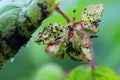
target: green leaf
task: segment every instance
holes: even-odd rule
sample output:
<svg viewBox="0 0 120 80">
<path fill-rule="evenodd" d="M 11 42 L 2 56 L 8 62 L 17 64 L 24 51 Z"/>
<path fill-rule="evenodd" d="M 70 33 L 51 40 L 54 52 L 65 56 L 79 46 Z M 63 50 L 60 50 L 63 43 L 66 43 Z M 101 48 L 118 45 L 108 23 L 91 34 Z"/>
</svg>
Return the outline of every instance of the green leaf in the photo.
<svg viewBox="0 0 120 80">
<path fill-rule="evenodd" d="M 92 80 L 92 77 L 91 72 L 92 72 L 90 67 L 88 66 L 78 66 L 77 68 L 73 69 L 69 75 L 67 76 L 65 80 Z M 120 79 L 116 73 L 114 71 L 107 67 L 103 66 L 99 66 L 95 68 L 94 73 L 94 80 L 120 80 Z"/>
</svg>

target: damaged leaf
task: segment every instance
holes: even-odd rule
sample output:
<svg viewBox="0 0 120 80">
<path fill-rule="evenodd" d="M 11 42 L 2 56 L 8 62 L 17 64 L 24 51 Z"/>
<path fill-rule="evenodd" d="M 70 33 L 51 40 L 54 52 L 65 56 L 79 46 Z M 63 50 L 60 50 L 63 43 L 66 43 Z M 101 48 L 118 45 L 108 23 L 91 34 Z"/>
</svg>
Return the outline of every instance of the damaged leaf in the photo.
<svg viewBox="0 0 120 80">
<path fill-rule="evenodd" d="M 84 9 L 82 13 L 81 14 L 81 20 L 83 20 L 83 22 L 81 24 L 85 31 L 88 32 L 95 34 L 96 33 L 100 30 L 98 29 L 99 23 L 101 20 L 102 15 L 103 11 L 103 5 L 101 4 L 97 4 L 95 5 L 90 5 L 85 8 Z"/>
</svg>

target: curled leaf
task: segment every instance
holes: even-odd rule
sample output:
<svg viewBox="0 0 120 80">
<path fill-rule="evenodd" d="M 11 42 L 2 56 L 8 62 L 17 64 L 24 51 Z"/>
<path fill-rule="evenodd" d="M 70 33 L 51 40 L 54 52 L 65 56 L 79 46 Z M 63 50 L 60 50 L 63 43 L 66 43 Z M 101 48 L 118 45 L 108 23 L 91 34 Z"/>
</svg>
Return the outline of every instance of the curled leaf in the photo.
<svg viewBox="0 0 120 80">
<path fill-rule="evenodd" d="M 57 42 L 50 43 L 48 44 L 45 50 L 46 50 L 46 52 L 57 58 L 65 58 L 63 57 L 67 56 L 66 51 L 67 47 L 65 46 L 67 46 L 65 41 L 60 41 L 62 42 L 59 41 L 55 41 Z"/>
<path fill-rule="evenodd" d="M 103 11 L 103 5 L 101 4 L 97 4 L 95 5 L 90 5 L 85 8 L 84 9 L 84 10 L 81 14 L 81 20 L 83 20 L 83 22 L 81 24 L 83 27 L 85 31 L 92 33 L 96 33 L 100 30 L 98 28 L 99 24 L 99 21 L 100 23 Z"/>
<path fill-rule="evenodd" d="M 76 29 L 73 33 L 73 37 L 69 40 L 64 40 L 58 41 L 51 43 L 48 44 L 46 48 L 46 52 L 50 53 L 51 55 L 59 58 L 65 58 L 63 57 L 68 56 L 73 59 L 77 61 L 81 61 L 88 62 L 91 60 L 91 50 L 90 48 L 91 46 L 88 47 L 88 46 L 91 41 L 91 40 L 85 33 L 81 32 L 80 32 Z"/>
<path fill-rule="evenodd" d="M 50 23 L 48 26 L 44 27 L 44 29 L 40 32 L 39 32 L 35 38 L 35 42 L 37 42 L 39 44 L 48 44 L 48 43 L 62 39 L 65 33 L 65 29 L 63 25 L 56 23 Z"/>
<path fill-rule="evenodd" d="M 73 59 L 78 61 L 82 61 L 87 62 L 91 61 L 91 43 L 90 45 L 91 41 L 92 40 L 88 37 L 90 36 L 86 36 L 88 35 L 83 32 L 76 29 L 75 31 L 74 29 L 74 33 L 72 38 L 68 41 L 67 42 L 67 50 L 66 50 L 68 55 Z"/>
</svg>

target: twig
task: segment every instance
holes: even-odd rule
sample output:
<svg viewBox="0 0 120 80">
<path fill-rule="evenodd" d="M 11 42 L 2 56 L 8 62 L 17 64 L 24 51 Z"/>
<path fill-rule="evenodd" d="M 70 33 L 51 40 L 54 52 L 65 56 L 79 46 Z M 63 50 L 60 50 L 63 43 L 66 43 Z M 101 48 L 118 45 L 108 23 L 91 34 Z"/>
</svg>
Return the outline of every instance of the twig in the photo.
<svg viewBox="0 0 120 80">
<path fill-rule="evenodd" d="M 61 10 L 58 6 L 54 9 L 57 11 L 66 19 L 68 23 L 71 22 L 71 19 Z"/>
</svg>

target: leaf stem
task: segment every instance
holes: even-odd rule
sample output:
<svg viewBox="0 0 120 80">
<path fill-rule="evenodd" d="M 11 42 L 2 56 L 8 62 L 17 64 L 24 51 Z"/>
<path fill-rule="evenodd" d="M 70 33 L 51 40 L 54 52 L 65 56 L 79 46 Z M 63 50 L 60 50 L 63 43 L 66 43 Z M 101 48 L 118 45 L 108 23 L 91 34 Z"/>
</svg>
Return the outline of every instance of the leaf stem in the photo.
<svg viewBox="0 0 120 80">
<path fill-rule="evenodd" d="M 94 75 L 95 77 L 95 68 L 96 66 L 94 60 L 94 53 L 92 51 L 91 55 L 92 59 L 90 63 L 89 62 L 91 69 L 91 80 L 95 80 Z"/>
</svg>

